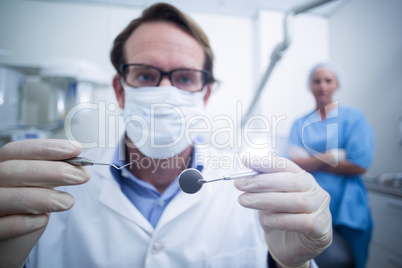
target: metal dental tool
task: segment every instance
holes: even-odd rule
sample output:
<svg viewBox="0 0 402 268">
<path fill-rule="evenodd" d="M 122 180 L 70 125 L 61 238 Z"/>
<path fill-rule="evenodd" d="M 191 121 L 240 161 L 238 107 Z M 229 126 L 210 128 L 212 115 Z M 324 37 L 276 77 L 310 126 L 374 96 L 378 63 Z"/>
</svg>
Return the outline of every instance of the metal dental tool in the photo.
<svg viewBox="0 0 402 268">
<path fill-rule="evenodd" d="M 72 158 L 64 160 L 66 162 L 72 165 L 77 166 L 82 166 L 101 165 L 106 165 L 111 166 L 119 170 L 123 168 L 132 164 L 133 163 L 129 163 L 120 167 L 117 166 L 113 164 L 107 163 L 102 163 L 96 162 L 87 158 L 83 157 L 75 157 L 73 158 Z"/>
<path fill-rule="evenodd" d="M 239 173 L 221 177 L 221 178 L 210 180 L 204 180 L 201 172 L 194 168 L 190 168 L 183 171 L 179 176 L 178 182 L 180 187 L 182 191 L 186 193 L 191 194 L 198 192 L 202 187 L 204 183 L 214 182 L 222 180 L 233 180 L 241 178 L 256 175 L 261 173 L 255 170 L 251 170 Z"/>
</svg>

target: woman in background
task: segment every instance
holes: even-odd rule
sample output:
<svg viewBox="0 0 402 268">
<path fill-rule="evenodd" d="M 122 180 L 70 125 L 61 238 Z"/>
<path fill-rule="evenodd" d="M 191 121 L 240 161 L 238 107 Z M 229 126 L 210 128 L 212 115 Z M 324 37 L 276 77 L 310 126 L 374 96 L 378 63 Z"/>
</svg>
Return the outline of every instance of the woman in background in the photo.
<svg viewBox="0 0 402 268">
<path fill-rule="evenodd" d="M 316 102 L 315 110 L 295 121 L 291 130 L 288 155 L 290 159 L 307 171 L 312 173 L 321 187 L 329 193 L 331 197 L 330 209 L 333 217 L 334 239 L 333 244 L 316 259 L 317 263 L 320 267 L 351 267 L 364 268 L 366 263 L 373 224 L 372 223 L 366 190 L 361 177 L 371 163 L 373 154 L 373 133 L 362 112 L 356 109 L 338 105 L 338 101 L 333 101 L 333 95 L 338 89 L 340 85 L 339 71 L 330 63 L 324 63 L 313 67 L 309 77 L 309 85 Z"/>
</svg>

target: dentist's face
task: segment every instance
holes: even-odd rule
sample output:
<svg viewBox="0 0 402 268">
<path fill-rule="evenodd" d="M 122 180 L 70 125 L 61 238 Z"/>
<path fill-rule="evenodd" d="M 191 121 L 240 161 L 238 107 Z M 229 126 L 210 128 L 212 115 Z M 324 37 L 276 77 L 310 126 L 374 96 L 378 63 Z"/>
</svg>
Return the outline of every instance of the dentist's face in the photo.
<svg viewBox="0 0 402 268">
<path fill-rule="evenodd" d="M 311 83 L 311 89 L 314 96 L 316 100 L 317 105 L 322 106 L 328 105 L 328 104 L 332 103 L 333 93 L 338 89 L 338 83 L 336 77 L 332 71 L 325 69 L 320 69 L 314 73 Z"/>
<path fill-rule="evenodd" d="M 140 26 L 133 32 L 124 45 L 124 54 L 126 63 L 135 63 L 151 65 L 156 67 L 166 72 L 174 69 L 181 68 L 203 69 L 204 59 L 205 58 L 202 46 L 191 36 L 172 23 L 162 22 L 150 22 Z M 122 109 L 124 106 L 124 93 L 121 91 L 116 91 L 117 98 Z M 172 86 L 167 76 L 162 78 L 159 86 Z M 210 96 L 207 93 L 206 97 Z"/>
</svg>

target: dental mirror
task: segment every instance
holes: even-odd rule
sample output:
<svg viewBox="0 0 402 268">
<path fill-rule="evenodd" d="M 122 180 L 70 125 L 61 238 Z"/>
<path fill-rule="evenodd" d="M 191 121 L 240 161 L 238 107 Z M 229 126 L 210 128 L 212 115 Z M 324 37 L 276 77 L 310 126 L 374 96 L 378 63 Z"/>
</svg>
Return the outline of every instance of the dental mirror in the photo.
<svg viewBox="0 0 402 268">
<path fill-rule="evenodd" d="M 204 180 L 201 172 L 193 168 L 183 170 L 180 175 L 178 180 L 179 186 L 184 193 L 193 194 L 199 191 L 202 187 L 204 183 L 214 182 L 222 180 L 232 180 L 255 175 L 259 174 L 260 172 L 253 170 L 251 170 L 222 177 L 217 179 L 211 180 Z"/>
</svg>

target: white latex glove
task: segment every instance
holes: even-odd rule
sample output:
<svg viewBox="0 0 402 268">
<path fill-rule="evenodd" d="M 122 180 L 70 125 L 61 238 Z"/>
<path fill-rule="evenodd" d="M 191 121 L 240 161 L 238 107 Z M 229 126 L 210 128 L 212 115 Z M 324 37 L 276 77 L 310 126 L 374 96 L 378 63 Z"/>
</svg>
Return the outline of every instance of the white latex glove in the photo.
<svg viewBox="0 0 402 268">
<path fill-rule="evenodd" d="M 312 175 L 304 171 L 290 160 L 278 157 L 273 163 L 273 167 L 263 167 L 254 161 L 245 164 L 249 167 L 264 173 L 252 177 L 235 180 L 235 185 L 238 189 L 245 192 L 239 196 L 239 203 L 245 207 L 259 210 L 260 222 L 265 232 L 267 242 L 271 255 L 277 263 L 285 267 L 309 267 L 311 260 L 327 248 L 332 243 L 332 220 L 329 208 L 330 196 L 316 182 Z"/>
<path fill-rule="evenodd" d="M 22 267 L 27 256 L 46 228 L 50 212 L 63 211 L 71 208 L 74 203 L 73 197 L 66 193 L 54 190 L 55 186 L 80 184 L 89 180 L 90 175 L 88 171 L 81 167 L 76 167 L 58 160 L 62 160 L 77 156 L 81 153 L 81 148 L 65 140 L 25 140 L 7 144 L 0 149 L 0 267 Z"/>
</svg>

